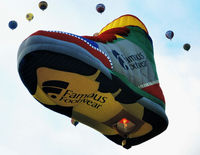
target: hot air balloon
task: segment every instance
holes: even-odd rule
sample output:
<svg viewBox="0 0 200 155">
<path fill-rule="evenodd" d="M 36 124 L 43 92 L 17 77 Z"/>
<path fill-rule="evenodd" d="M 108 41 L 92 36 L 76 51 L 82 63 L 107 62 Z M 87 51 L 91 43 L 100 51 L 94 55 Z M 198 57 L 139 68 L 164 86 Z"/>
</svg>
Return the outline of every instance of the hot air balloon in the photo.
<svg viewBox="0 0 200 155">
<path fill-rule="evenodd" d="M 171 40 L 174 36 L 174 32 L 170 30 L 166 32 L 165 35 L 167 38 Z"/>
<path fill-rule="evenodd" d="M 97 12 L 102 13 L 105 11 L 105 5 L 101 3 L 99 4 L 97 4 L 96 7 Z"/>
<path fill-rule="evenodd" d="M 153 54 L 154 53 L 152 40 L 145 25 L 136 17 L 132 15 L 124 15 L 109 23 L 101 30 L 97 36 L 81 36 L 65 32 L 47 31 L 41 30 L 34 33 L 24 40 L 20 46 L 18 52 L 17 64 L 20 77 L 23 83 L 32 96 L 40 103 L 47 108 L 72 119 L 72 124 L 82 123 L 96 130 L 115 143 L 127 149 L 132 146 L 140 144 L 162 133 L 168 127 L 168 120 L 165 111 L 165 102 L 164 95 L 160 86 Z"/>
<path fill-rule="evenodd" d="M 191 47 L 189 43 L 185 43 L 183 46 L 184 50 L 189 51 Z"/>
<path fill-rule="evenodd" d="M 71 123 L 75 126 L 77 126 L 79 122 L 76 120 L 72 118 L 71 121 Z"/>
<path fill-rule="evenodd" d="M 40 9 L 44 11 L 47 7 L 48 5 L 46 1 L 41 1 L 38 5 Z"/>
<path fill-rule="evenodd" d="M 8 24 L 9 28 L 13 30 L 16 28 L 18 24 L 17 23 L 15 20 L 11 20 Z"/>
<path fill-rule="evenodd" d="M 26 16 L 26 19 L 29 21 L 31 21 L 34 17 L 32 13 L 28 13 Z"/>
</svg>

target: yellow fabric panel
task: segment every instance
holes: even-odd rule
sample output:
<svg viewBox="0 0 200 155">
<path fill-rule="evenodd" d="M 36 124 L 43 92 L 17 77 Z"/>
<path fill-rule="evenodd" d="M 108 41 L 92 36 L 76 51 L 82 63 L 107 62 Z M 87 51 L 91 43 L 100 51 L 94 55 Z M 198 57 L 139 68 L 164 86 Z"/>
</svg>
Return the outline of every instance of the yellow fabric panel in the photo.
<svg viewBox="0 0 200 155">
<path fill-rule="evenodd" d="M 45 93 L 43 93 L 43 92 L 39 86 L 37 86 L 36 92 L 33 96 L 33 97 L 41 102 L 41 103 L 49 105 L 57 105 L 52 101 L 50 100 L 48 96 L 47 97 Z"/>
<path fill-rule="evenodd" d="M 115 135 L 119 133 L 114 129 L 104 124 L 94 120 L 86 116 L 81 114 L 81 113 L 74 111 L 73 110 L 72 117 L 73 118 L 74 118 L 78 121 L 94 129 L 99 131 L 100 132 L 105 135 Z"/>
<path fill-rule="evenodd" d="M 110 119 L 114 116 L 118 114 L 123 108 L 120 104 L 119 102 L 115 101 L 114 97 L 109 93 L 103 93 L 98 91 L 99 86 L 99 82 L 95 81 L 95 80 L 98 76 L 100 72 L 99 69 L 97 72 L 90 76 L 85 76 L 75 73 L 66 72 L 47 68 L 46 67 L 42 67 L 37 69 L 38 88 L 35 96 L 38 97 L 38 100 L 43 101 L 44 104 L 48 104 L 53 105 L 53 103 L 60 106 L 67 107 L 73 107 L 73 111 L 75 111 L 87 116 L 93 119 L 94 120 L 101 122 L 105 122 Z M 40 89 L 43 87 L 43 83 L 46 81 L 50 81 L 52 80 L 61 81 L 65 82 L 69 84 L 66 89 L 62 89 L 62 90 L 59 94 L 55 94 L 51 93 L 46 94 Z M 55 98 L 49 97 L 52 95 L 56 96 Z"/>
<path fill-rule="evenodd" d="M 99 75 L 100 74 L 100 70 L 99 69 L 96 73 L 90 76 L 85 76 L 89 79 L 95 81 Z"/>
<path fill-rule="evenodd" d="M 73 110 L 74 111 L 78 112 L 87 116 L 94 119 L 95 120 L 101 122 L 105 122 L 112 118 L 112 117 L 116 115 L 123 109 L 121 105 L 117 102 L 116 102 L 111 94 L 107 93 L 104 93 L 96 92 L 94 93 L 99 95 L 97 96 L 104 96 L 102 97 L 106 98 L 106 102 L 102 104 L 100 104 L 94 100 L 92 99 L 89 100 L 92 101 L 87 103 L 89 104 L 79 104 L 74 107 Z M 94 108 L 95 107 L 97 108 Z"/>
<path fill-rule="evenodd" d="M 114 35 L 118 38 L 125 39 L 125 38 L 119 35 Z"/>
<path fill-rule="evenodd" d="M 67 94 L 68 96 L 71 95 L 76 95 L 75 93 L 83 94 L 82 95 L 82 96 L 93 93 L 94 92 L 98 89 L 99 85 L 99 83 L 93 81 L 87 78 L 84 78 L 84 76 L 80 76 L 79 74 L 66 72 L 56 70 L 47 68 L 46 67 L 42 67 L 38 69 L 37 70 L 38 86 L 41 88 L 42 88 L 42 83 L 46 81 L 53 80 L 63 81 L 72 83 L 67 88 L 67 90 L 69 90 Z M 57 98 L 53 99 L 52 97 L 51 100 L 58 105 L 63 106 L 69 107 L 70 106 L 75 106 L 78 104 L 74 102 L 66 103 L 67 98 L 63 95 L 67 92 L 66 91 L 64 88 L 60 94 L 57 94 Z M 36 91 L 37 96 L 44 94 L 40 97 L 45 98 L 46 94 L 43 93 L 45 92 L 39 91 L 40 89 L 37 90 L 40 92 L 38 92 Z M 91 76 L 90 78 L 95 78 Z M 88 86 L 91 85 L 91 87 Z M 44 103 L 47 104 L 49 103 Z M 95 74 L 94 76 L 96 76 Z M 51 95 L 50 93 L 49 95 Z"/>
<path fill-rule="evenodd" d="M 150 132 L 151 130 L 152 132 L 152 126 L 150 124 L 146 123 L 144 123 L 142 127 L 136 132 L 129 134 L 128 138 L 134 138 L 142 136 Z"/>
<path fill-rule="evenodd" d="M 73 107 L 72 117 L 81 122 L 91 127 L 96 129 L 102 133 L 106 135 L 113 135 L 118 134 L 116 130 L 102 123 L 107 121 L 118 115 L 123 109 L 137 118 L 141 120 L 143 116 L 144 112 L 144 107 L 137 103 L 131 104 L 121 104 L 113 98 L 118 95 L 121 91 L 121 89 L 117 90 L 114 94 L 108 93 L 103 93 L 98 90 L 99 86 L 99 82 L 95 81 L 98 76 L 99 76 L 100 72 L 99 70 L 92 75 L 88 76 L 80 75 L 81 74 L 67 72 L 51 69 L 45 67 L 37 68 L 37 88 L 36 92 L 33 96 L 38 100 L 43 103 L 49 105 L 57 105 L 65 107 Z M 131 134 L 130 133 L 130 137 L 137 137 L 145 134 L 152 130 L 152 126 L 146 123 L 136 132 Z M 65 88 L 61 88 L 53 85 L 48 86 L 42 85 L 47 81 L 55 81 L 69 83 Z M 59 89 L 61 89 L 59 93 L 46 92 L 47 94 L 43 91 L 44 87 L 49 87 Z"/>
<path fill-rule="evenodd" d="M 125 15 L 123 16 L 122 16 L 116 19 L 107 25 L 101 30 L 99 34 L 100 34 L 110 29 L 115 28 L 127 26 L 137 26 L 139 27 L 148 33 L 148 31 L 146 27 L 145 26 L 142 21 L 135 16 L 131 15 Z"/>
<path fill-rule="evenodd" d="M 133 104 L 121 104 L 125 110 L 139 119 L 142 120 L 144 112 L 144 107 L 141 105 L 137 103 Z"/>
</svg>

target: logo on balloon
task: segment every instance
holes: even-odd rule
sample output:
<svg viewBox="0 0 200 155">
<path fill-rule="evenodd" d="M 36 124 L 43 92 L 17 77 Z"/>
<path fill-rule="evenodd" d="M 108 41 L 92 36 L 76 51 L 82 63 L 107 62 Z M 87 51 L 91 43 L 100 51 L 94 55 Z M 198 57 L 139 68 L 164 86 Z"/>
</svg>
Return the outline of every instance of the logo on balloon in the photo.
<svg viewBox="0 0 200 155">
<path fill-rule="evenodd" d="M 66 89 L 68 87 L 69 83 L 61 81 L 53 80 L 49 80 L 51 81 L 47 81 L 42 84 L 42 89 L 45 93 L 51 97 L 51 98 L 56 99 L 63 89 Z"/>
<path fill-rule="evenodd" d="M 122 67 L 126 70 L 130 69 L 129 68 L 128 65 L 125 64 L 125 60 L 123 58 L 116 50 L 112 50 L 112 52 L 115 57 L 119 62 Z"/>
<path fill-rule="evenodd" d="M 101 105 L 104 103 L 105 103 L 108 97 L 106 96 L 102 96 L 102 94 L 98 93 L 88 93 L 90 94 L 84 93 L 79 93 L 75 91 L 72 89 L 67 89 L 69 84 L 68 82 L 53 80 L 49 80 L 51 81 L 47 81 L 43 82 L 42 86 L 42 90 L 55 101 L 59 104 L 61 101 L 63 106 L 63 102 L 64 103 L 68 105 L 75 106 L 76 104 L 83 103 L 93 108 L 98 109 L 103 106 Z"/>
</svg>

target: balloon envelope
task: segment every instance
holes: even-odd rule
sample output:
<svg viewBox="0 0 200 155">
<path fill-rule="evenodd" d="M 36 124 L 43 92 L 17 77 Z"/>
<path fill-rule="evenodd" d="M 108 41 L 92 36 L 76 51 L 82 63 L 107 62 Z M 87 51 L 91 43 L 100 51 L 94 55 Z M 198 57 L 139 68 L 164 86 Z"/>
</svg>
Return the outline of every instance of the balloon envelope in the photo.
<svg viewBox="0 0 200 155">
<path fill-rule="evenodd" d="M 74 34 L 57 31 L 37 31 L 24 40 L 19 49 L 17 63 L 19 75 L 27 89 L 34 98 L 47 108 L 73 119 L 72 123 L 74 124 L 76 120 L 98 131 L 117 144 L 122 146 L 127 149 L 135 145 L 140 144 L 158 135 L 166 129 L 168 125 L 168 120 L 165 111 L 165 100 L 161 88 L 160 88 L 153 54 L 145 55 L 148 53 L 153 53 L 153 43 L 144 24 L 136 17 L 132 15 L 124 15 L 115 19 L 104 27 L 99 33 L 98 37 L 88 36 L 83 37 Z M 115 66 L 116 70 L 106 75 L 104 71 L 111 69 Z M 102 69 L 96 69 L 95 65 L 106 66 Z M 109 57 L 106 52 L 111 52 L 113 56 Z M 128 38 L 122 37 L 128 34 Z M 101 46 L 96 43 L 97 40 Z"/>
<path fill-rule="evenodd" d="M 174 32 L 170 30 L 166 32 L 165 35 L 167 38 L 171 40 L 174 36 Z"/>
<path fill-rule="evenodd" d="M 48 5 L 46 1 L 41 1 L 39 4 L 39 8 L 44 11 L 47 7 Z"/>
<path fill-rule="evenodd" d="M 187 43 L 183 45 L 183 47 L 187 52 L 189 50 L 191 46 L 189 46 L 191 45 Z"/>
<path fill-rule="evenodd" d="M 28 13 L 26 16 L 26 19 L 29 21 L 31 21 L 34 17 L 32 13 Z"/>
<path fill-rule="evenodd" d="M 12 30 L 16 28 L 17 26 L 17 22 L 15 20 L 11 20 L 13 21 L 10 21 L 8 25 L 11 30 L 12 28 Z"/>
<path fill-rule="evenodd" d="M 105 5 L 103 4 L 97 4 L 96 8 L 97 12 L 102 13 L 105 11 Z"/>
</svg>

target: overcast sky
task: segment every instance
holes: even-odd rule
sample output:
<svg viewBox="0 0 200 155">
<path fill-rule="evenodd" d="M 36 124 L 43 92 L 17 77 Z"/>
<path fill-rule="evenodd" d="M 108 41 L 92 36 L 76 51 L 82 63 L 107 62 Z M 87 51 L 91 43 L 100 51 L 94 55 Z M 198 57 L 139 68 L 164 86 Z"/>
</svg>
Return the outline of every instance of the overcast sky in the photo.
<svg viewBox="0 0 200 155">
<path fill-rule="evenodd" d="M 105 155 L 109 154 L 122 155 L 145 155 L 149 154 L 160 155 L 199 155 L 200 151 L 200 97 L 199 93 L 200 83 L 200 38 L 200 0 L 48 0 L 48 7 L 45 11 L 41 11 L 38 7 L 39 0 L 0 0 L 0 82 L 1 80 L 0 90 L 0 154 L 5 155 L 66 155 L 70 154 L 79 155 Z M 72 126 L 69 118 L 49 110 L 41 105 L 30 95 L 20 79 L 17 70 L 17 52 L 21 42 L 32 33 L 38 30 L 59 30 L 81 35 L 92 35 L 96 32 L 99 32 L 107 23 L 124 14 L 132 14 L 141 19 L 146 26 L 153 41 L 155 57 L 159 79 L 166 99 L 166 112 L 169 119 L 169 126 L 165 132 L 158 136 L 146 142 L 127 150 L 110 141 L 98 132 L 80 123 L 77 127 Z M 105 3 L 106 9 L 103 14 L 98 14 L 95 9 L 97 3 Z M 15 19 L 18 23 L 18 27 L 14 30 L 8 29 L 8 22 Z M 168 30 L 173 30 L 175 35 L 172 41 L 165 38 L 165 32 Z M 27 13 L 34 13 L 34 19 L 29 23 L 25 17 Z M 183 50 L 183 43 L 190 43 L 191 47 L 190 51 Z"/>
</svg>

